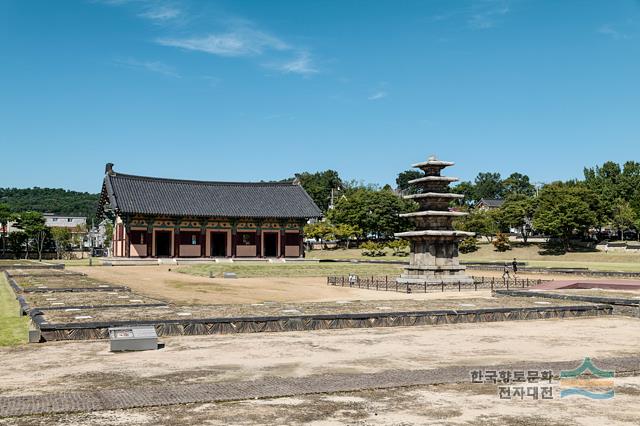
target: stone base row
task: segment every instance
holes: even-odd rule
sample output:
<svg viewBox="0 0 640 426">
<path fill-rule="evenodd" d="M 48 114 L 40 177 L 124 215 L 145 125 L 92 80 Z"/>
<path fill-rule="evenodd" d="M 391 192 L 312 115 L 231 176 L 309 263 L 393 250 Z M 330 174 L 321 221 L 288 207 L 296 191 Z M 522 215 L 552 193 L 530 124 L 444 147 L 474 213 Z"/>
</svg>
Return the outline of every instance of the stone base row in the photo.
<svg viewBox="0 0 640 426">
<path fill-rule="evenodd" d="M 605 305 L 578 305 L 572 306 L 530 307 L 524 308 L 487 308 L 483 309 L 410 312 L 393 312 L 362 314 L 345 314 L 292 317 L 244 318 L 216 318 L 185 321 L 177 320 L 118 321 L 113 323 L 73 324 L 50 324 L 40 315 L 33 317 L 34 323 L 40 333 L 41 341 L 108 339 L 108 328 L 118 326 L 154 325 L 159 336 L 197 335 L 318 330 L 332 330 L 354 328 L 436 325 L 447 324 L 567 318 L 612 315 L 612 307 Z"/>
</svg>

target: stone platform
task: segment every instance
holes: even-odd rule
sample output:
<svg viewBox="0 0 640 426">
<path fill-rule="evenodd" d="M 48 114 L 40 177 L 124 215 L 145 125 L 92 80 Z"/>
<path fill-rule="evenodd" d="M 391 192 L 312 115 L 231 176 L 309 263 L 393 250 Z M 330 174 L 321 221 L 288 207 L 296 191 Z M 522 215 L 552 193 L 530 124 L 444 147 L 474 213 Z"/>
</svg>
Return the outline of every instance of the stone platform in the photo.
<svg viewBox="0 0 640 426">
<path fill-rule="evenodd" d="M 571 289 L 608 289 L 631 290 L 640 291 L 640 281 L 636 280 L 559 280 L 557 281 L 551 281 L 543 283 L 532 288 L 532 290 L 548 290 Z"/>
<path fill-rule="evenodd" d="M 535 299 L 510 297 L 506 298 L 475 298 L 452 300 L 409 300 L 285 304 L 269 303 L 250 305 L 232 305 L 141 307 L 116 307 L 108 309 L 54 310 L 31 313 L 33 322 L 40 332 L 43 341 L 64 340 L 107 339 L 109 327 L 141 325 L 154 325 L 159 336 L 196 335 L 297 331 L 314 330 L 334 330 L 352 328 L 411 326 L 564 318 L 611 315 L 613 309 L 607 305 L 568 301 L 558 301 L 553 304 Z"/>
</svg>

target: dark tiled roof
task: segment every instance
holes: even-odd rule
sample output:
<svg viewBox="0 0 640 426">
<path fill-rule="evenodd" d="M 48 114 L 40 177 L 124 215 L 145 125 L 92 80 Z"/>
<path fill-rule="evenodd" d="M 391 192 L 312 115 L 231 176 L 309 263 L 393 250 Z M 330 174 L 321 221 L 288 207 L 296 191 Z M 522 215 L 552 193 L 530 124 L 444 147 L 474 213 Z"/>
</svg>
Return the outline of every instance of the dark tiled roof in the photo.
<svg viewBox="0 0 640 426">
<path fill-rule="evenodd" d="M 504 201 L 503 199 L 488 199 L 482 198 L 478 203 L 479 205 L 483 205 L 487 207 L 500 207 L 503 205 Z"/>
<path fill-rule="evenodd" d="M 196 181 L 156 178 L 113 173 L 105 175 L 103 186 L 103 202 L 108 202 L 119 213 L 178 216 L 204 216 L 260 218 L 309 218 L 321 216 L 321 211 L 301 186 L 290 183 L 245 183 Z"/>
</svg>

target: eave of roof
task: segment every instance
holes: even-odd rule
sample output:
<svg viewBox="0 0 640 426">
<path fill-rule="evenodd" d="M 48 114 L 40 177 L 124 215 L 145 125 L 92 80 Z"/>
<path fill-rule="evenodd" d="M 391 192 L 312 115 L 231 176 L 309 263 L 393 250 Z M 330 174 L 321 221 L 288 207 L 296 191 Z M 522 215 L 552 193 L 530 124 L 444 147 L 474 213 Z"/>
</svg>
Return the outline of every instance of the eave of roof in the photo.
<svg viewBox="0 0 640 426">
<path fill-rule="evenodd" d="M 104 177 L 103 190 L 104 194 L 101 198 L 101 209 L 107 200 L 117 213 L 155 215 L 205 217 L 284 218 L 313 218 L 323 215 L 311 198 L 301 186 L 286 182 L 228 182 L 187 180 L 139 176 L 117 173 L 109 173 Z"/>
</svg>

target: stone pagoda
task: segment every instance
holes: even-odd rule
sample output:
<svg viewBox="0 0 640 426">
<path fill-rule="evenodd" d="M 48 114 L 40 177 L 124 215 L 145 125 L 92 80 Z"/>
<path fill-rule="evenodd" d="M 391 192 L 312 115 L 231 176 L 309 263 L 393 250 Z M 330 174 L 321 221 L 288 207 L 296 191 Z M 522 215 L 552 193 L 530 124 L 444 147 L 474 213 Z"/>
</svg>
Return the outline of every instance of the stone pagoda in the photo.
<svg viewBox="0 0 640 426">
<path fill-rule="evenodd" d="M 397 281 L 402 283 L 423 285 L 448 284 L 473 284 L 473 279 L 465 274 L 465 267 L 459 264 L 458 255 L 458 243 L 465 238 L 476 236 L 472 232 L 454 231 L 452 223 L 455 218 L 468 214 L 463 212 L 449 211 L 449 202 L 465 196 L 449 192 L 449 184 L 458 180 L 454 177 L 441 176 L 441 170 L 455 163 L 437 160 L 435 156 L 431 156 L 427 161 L 415 164 L 412 167 L 421 169 L 425 173 L 424 177 L 408 181 L 422 190 L 418 194 L 406 195 L 405 199 L 412 199 L 419 203 L 420 211 L 400 215 L 414 220 L 416 231 L 398 233 L 394 236 L 410 240 L 410 263 Z"/>
</svg>

